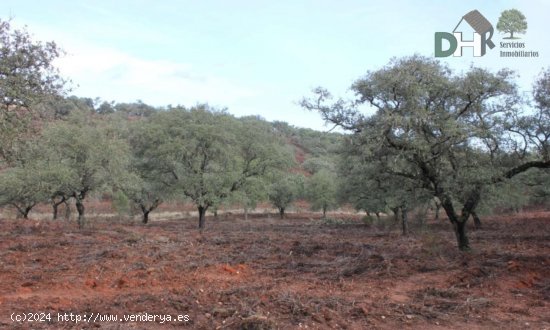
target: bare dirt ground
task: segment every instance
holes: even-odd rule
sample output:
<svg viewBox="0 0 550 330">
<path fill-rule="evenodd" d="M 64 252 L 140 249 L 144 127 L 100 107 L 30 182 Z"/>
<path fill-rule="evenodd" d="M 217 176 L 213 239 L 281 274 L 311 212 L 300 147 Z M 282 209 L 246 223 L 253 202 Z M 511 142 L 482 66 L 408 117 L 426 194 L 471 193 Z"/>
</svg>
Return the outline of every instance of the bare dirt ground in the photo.
<svg viewBox="0 0 550 330">
<path fill-rule="evenodd" d="M 550 329 L 550 212 L 531 213 L 484 218 L 484 229 L 469 233 L 473 250 L 467 254 L 457 251 L 449 224 L 443 221 L 413 228 L 410 237 L 401 236 L 397 225 L 389 218 L 383 223 L 366 225 L 361 219 L 320 220 L 317 215 L 305 214 L 282 220 L 264 215 L 255 215 L 246 221 L 234 215 L 207 219 L 207 228 L 202 234 L 196 231 L 196 219 L 157 221 L 145 226 L 135 223 L 122 223 L 91 219 L 89 228 L 81 230 L 63 221 L 0 220 L 0 328 L 31 329 L 149 329 L 153 328 L 226 329 L 362 329 L 373 328 L 386 329 L 407 328 L 430 329 L 517 329 L 521 328 Z M 57 317 L 58 313 L 85 316 L 101 314 L 126 315 L 131 314 L 188 315 L 189 320 L 165 322 L 62 322 Z M 49 314 L 52 320 L 43 322 L 12 322 L 11 317 L 29 312 Z"/>
</svg>

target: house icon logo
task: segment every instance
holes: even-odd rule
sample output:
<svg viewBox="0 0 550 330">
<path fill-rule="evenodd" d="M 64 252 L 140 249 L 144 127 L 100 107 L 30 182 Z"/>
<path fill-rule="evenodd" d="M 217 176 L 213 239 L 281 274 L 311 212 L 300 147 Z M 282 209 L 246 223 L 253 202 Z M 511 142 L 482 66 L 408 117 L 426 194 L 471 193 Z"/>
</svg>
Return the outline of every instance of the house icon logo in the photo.
<svg viewBox="0 0 550 330">
<path fill-rule="evenodd" d="M 472 10 L 462 17 L 456 26 L 452 33 L 444 32 L 435 32 L 435 57 L 447 57 L 451 55 L 458 57 L 462 57 L 462 49 L 466 47 L 472 47 L 473 51 L 474 57 L 480 57 L 485 55 L 487 46 L 492 50 L 496 45 L 491 41 L 494 31 L 492 24 L 477 10 Z M 456 32 L 463 22 L 463 21 L 467 22 L 469 26 L 474 30 L 472 39 L 463 40 L 463 32 Z M 448 41 L 448 47 L 444 50 L 443 40 Z"/>
</svg>

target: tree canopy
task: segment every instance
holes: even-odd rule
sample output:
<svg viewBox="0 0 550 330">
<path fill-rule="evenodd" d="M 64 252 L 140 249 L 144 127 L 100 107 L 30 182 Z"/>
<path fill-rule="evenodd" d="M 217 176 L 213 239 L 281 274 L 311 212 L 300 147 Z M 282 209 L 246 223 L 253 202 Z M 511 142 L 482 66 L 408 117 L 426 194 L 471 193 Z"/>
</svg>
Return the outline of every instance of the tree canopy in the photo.
<svg viewBox="0 0 550 330">
<path fill-rule="evenodd" d="M 199 213 L 199 228 L 204 228 L 206 211 L 245 186 L 249 178 L 262 176 L 272 169 L 284 166 L 286 162 L 281 147 L 281 143 L 267 128 L 249 120 L 238 120 L 222 111 L 217 111 L 205 105 L 189 108 L 176 108 L 156 113 L 150 117 L 149 125 L 154 125 L 148 129 L 149 134 L 146 138 L 146 152 L 143 165 L 152 169 L 151 175 L 155 177 L 169 189 L 181 194 L 194 203 Z"/>
<path fill-rule="evenodd" d="M 24 136 L 32 135 L 31 130 L 35 131 L 39 124 L 38 113 L 34 111 L 34 107 L 40 102 L 46 99 L 60 95 L 63 91 L 64 82 L 53 65 L 53 61 L 59 57 L 61 51 L 54 42 L 39 42 L 33 40 L 26 30 L 13 29 L 9 21 L 0 20 L 0 162 L 13 163 L 18 147 L 19 139 Z"/>
<path fill-rule="evenodd" d="M 281 219 L 283 219 L 286 211 L 294 201 L 303 195 L 304 185 L 305 180 L 303 176 L 298 174 L 284 174 L 280 173 L 276 175 L 272 183 L 269 188 L 268 196 L 270 201 L 278 210 Z"/>
<path fill-rule="evenodd" d="M 530 136 L 545 136 L 549 132 L 537 133 L 538 119 L 543 111 L 539 108 L 536 114 L 524 113 L 520 107 L 521 103 L 517 95 L 513 72 L 505 69 L 495 73 L 479 68 L 472 68 L 464 74 L 456 75 L 447 67 L 435 60 L 419 56 L 413 56 L 394 60 L 381 69 L 369 72 L 352 85 L 352 90 L 357 94 L 357 99 L 349 102 L 341 99 L 332 104 L 325 103 L 331 97 L 329 92 L 321 88 L 315 90 L 316 96 L 314 100 L 304 99 L 302 105 L 308 109 L 319 111 L 324 119 L 351 131 L 360 138 L 357 145 L 361 153 L 384 158 L 383 172 L 412 181 L 419 187 L 427 190 L 440 200 L 455 230 L 459 248 L 468 250 L 469 244 L 465 231 L 465 223 L 480 202 L 485 187 L 508 179 L 531 168 L 550 168 L 550 162 L 544 154 L 546 139 L 526 138 Z M 359 105 L 366 105 L 375 111 L 373 115 L 363 114 Z"/>
<path fill-rule="evenodd" d="M 328 210 L 335 208 L 338 204 L 337 196 L 338 186 L 336 176 L 334 172 L 330 172 L 326 170 L 320 170 L 314 174 L 306 181 L 305 192 L 306 197 L 311 204 L 311 208 L 314 210 L 322 210 L 323 214 L 325 218 Z"/>
<path fill-rule="evenodd" d="M 48 155 L 48 163 L 60 170 L 66 170 L 72 173 L 70 181 L 63 185 L 63 189 L 51 193 L 74 198 L 79 215 L 78 222 L 81 227 L 85 225 L 85 209 L 84 200 L 93 192 L 101 190 L 107 186 L 111 187 L 119 185 L 119 181 L 125 176 L 130 161 L 128 145 L 125 141 L 112 134 L 103 123 L 96 121 L 93 117 L 75 113 L 66 121 L 53 122 L 45 128 L 41 137 L 40 144 Z"/>
</svg>

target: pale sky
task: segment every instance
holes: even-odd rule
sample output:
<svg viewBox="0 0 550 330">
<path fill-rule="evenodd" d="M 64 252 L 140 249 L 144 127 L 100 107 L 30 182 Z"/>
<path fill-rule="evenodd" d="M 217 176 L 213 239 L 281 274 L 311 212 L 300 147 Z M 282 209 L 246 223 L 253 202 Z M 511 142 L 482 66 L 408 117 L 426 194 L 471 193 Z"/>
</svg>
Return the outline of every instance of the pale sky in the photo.
<svg viewBox="0 0 550 330">
<path fill-rule="evenodd" d="M 71 94 L 119 102 L 132 102 L 138 99 L 155 106 L 178 105 L 190 106 L 204 102 L 214 106 L 225 107 L 234 115 L 259 115 L 269 120 L 283 120 L 295 126 L 326 130 L 318 114 L 305 111 L 296 104 L 302 97 L 311 95 L 311 90 L 317 86 L 327 87 L 334 95 L 350 97 L 348 87 L 369 70 L 377 70 L 392 58 L 417 54 L 434 57 L 434 32 L 452 32 L 461 17 L 476 8 L 495 26 L 502 10 L 516 8 L 526 16 L 528 24 L 527 33 L 518 41 L 525 42 L 525 50 L 539 51 L 539 58 L 499 58 L 499 43 L 505 35 L 496 31 L 492 39 L 497 46 L 483 57 L 474 57 L 467 49 L 463 57 L 450 57 L 442 60 L 458 71 L 466 70 L 470 65 L 485 67 L 495 71 L 507 66 L 521 74 L 518 83 L 522 91 L 529 91 L 534 78 L 545 68 L 550 67 L 550 39 L 547 34 L 550 29 L 550 0 L 456 1 L 367 1 L 337 0 L 223 1 L 97 0 L 93 1 L 63 0 L 36 1 L 24 0 L 2 0 L 0 19 L 13 18 L 12 24 L 18 27 L 25 25 L 36 40 L 55 40 L 67 54 L 56 62 L 63 75 L 73 81 Z"/>
</svg>

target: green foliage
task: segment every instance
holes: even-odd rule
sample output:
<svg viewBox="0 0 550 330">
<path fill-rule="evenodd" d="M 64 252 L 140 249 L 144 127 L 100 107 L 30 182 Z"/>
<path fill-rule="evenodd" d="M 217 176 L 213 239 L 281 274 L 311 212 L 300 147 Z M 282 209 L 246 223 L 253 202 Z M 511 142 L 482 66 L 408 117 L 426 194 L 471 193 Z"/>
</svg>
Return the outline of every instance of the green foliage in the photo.
<svg viewBox="0 0 550 330">
<path fill-rule="evenodd" d="M 131 103 L 119 103 L 113 106 L 113 110 L 118 113 L 122 113 L 130 117 L 147 117 L 152 115 L 157 110 L 152 106 L 148 105 L 139 100 L 137 102 Z"/>
<path fill-rule="evenodd" d="M 392 154 L 374 154 L 367 148 L 360 147 L 362 143 L 361 136 L 351 136 L 344 147 L 345 151 L 342 156 L 338 171 L 341 182 L 338 195 L 342 202 L 349 202 L 358 210 L 363 210 L 370 213 L 380 213 L 403 208 L 411 209 L 428 202 L 431 198 L 429 193 L 410 178 L 400 177 L 394 174 L 386 168 L 388 157 Z M 398 163 L 392 165 L 397 168 Z"/>
<path fill-rule="evenodd" d="M 67 166 L 58 166 L 48 161 L 47 154 L 41 149 L 38 140 L 27 140 L 23 146 L 22 150 L 18 152 L 18 157 L 13 167 L 7 169 L 0 173 L 0 206 L 9 205 L 15 207 L 18 211 L 20 216 L 27 217 L 28 213 L 36 204 L 48 201 L 56 191 L 64 189 L 73 178 L 72 174 Z"/>
<path fill-rule="evenodd" d="M 45 154 L 46 160 L 50 166 L 60 169 L 69 169 L 71 179 L 56 193 L 63 196 L 72 197 L 76 200 L 77 208 L 79 212 L 79 224 L 84 226 L 84 208 L 83 201 L 90 193 L 115 188 L 122 185 L 122 181 L 126 174 L 130 159 L 128 146 L 126 142 L 119 138 L 101 122 L 96 120 L 90 116 L 77 113 L 73 113 L 66 121 L 60 121 L 52 123 L 45 128 L 40 140 L 40 148 Z"/>
<path fill-rule="evenodd" d="M 104 127 L 101 122 L 97 122 L 90 118 L 83 118 L 75 116 L 68 121 L 52 123 L 45 128 L 42 138 L 45 147 L 50 153 L 50 161 L 68 167 L 77 174 L 78 180 L 72 183 L 70 191 L 91 191 L 100 189 L 106 185 L 117 185 L 117 180 L 124 172 L 129 161 L 127 144 L 123 141 L 112 136 L 107 136 Z"/>
<path fill-rule="evenodd" d="M 302 165 L 303 169 L 307 171 L 312 174 L 315 174 L 321 171 L 335 172 L 336 168 L 336 160 L 325 156 L 323 157 L 312 157 L 305 160 Z"/>
<path fill-rule="evenodd" d="M 246 179 L 242 186 L 242 188 L 232 193 L 229 199 L 229 203 L 237 203 L 242 205 L 246 212 L 249 210 L 254 210 L 257 206 L 257 204 L 268 199 L 268 184 L 265 177 L 252 177 Z"/>
<path fill-rule="evenodd" d="M 514 33 L 525 33 L 528 27 L 527 23 L 526 18 L 519 10 L 515 9 L 510 9 L 502 12 L 497 24 L 496 27 L 498 31 L 506 33 L 510 33 L 509 39 L 514 39 Z"/>
<path fill-rule="evenodd" d="M 115 102 L 114 101 L 112 102 L 103 101 L 97 108 L 96 110 L 95 110 L 98 114 L 103 115 L 111 114 L 115 112 L 114 104 Z"/>
<path fill-rule="evenodd" d="M 215 207 L 231 195 L 247 186 L 250 190 L 254 186 L 249 179 L 263 176 L 274 168 L 284 167 L 288 162 L 281 150 L 282 144 L 269 130 L 265 124 L 251 119 L 238 120 L 224 112 L 215 111 L 207 106 L 198 106 L 190 109 L 176 108 L 153 114 L 140 134 L 133 137 L 132 146 L 138 146 L 135 153 L 138 160 L 138 167 L 147 176 L 157 182 L 164 185 L 167 190 L 184 196 L 195 204 L 201 214 L 199 224 L 202 228 L 204 212 L 211 207 Z M 158 192 L 160 187 L 156 186 L 152 189 Z"/>
<path fill-rule="evenodd" d="M 298 198 L 303 195 L 305 178 L 301 175 L 280 173 L 274 178 L 274 182 L 270 185 L 268 195 L 270 201 L 279 211 L 282 218 L 286 209 Z"/>
<path fill-rule="evenodd" d="M 550 68 L 542 72 L 533 85 L 533 97 L 535 108 L 535 113 L 531 116 L 526 116 L 518 119 L 518 123 L 516 131 L 520 134 L 522 138 L 527 140 L 530 145 L 533 145 L 536 149 L 537 153 L 541 155 L 543 159 L 550 160 Z"/>
<path fill-rule="evenodd" d="M 341 143 L 343 139 L 343 135 L 338 133 L 321 132 L 310 129 L 294 127 L 284 122 L 276 122 L 271 124 L 276 132 L 288 142 L 289 146 L 293 146 L 294 152 L 299 153 L 304 153 L 306 158 L 301 165 L 303 169 L 312 174 L 322 170 L 334 171 L 338 160 L 338 156 L 341 151 Z"/>
<path fill-rule="evenodd" d="M 174 198 L 175 194 L 175 186 L 170 182 L 163 181 L 167 170 L 166 162 L 170 162 L 172 160 L 160 156 L 158 148 L 168 141 L 169 137 L 164 130 L 158 123 L 147 120 L 133 122 L 130 126 L 127 133 L 127 138 L 129 142 L 131 150 L 131 163 L 127 172 L 121 181 L 120 189 L 124 191 L 125 195 L 140 209 L 143 214 L 142 222 L 147 223 L 149 213 L 153 211 L 165 201 Z"/>
<path fill-rule="evenodd" d="M 529 198 L 529 205 L 543 206 L 550 207 L 550 169 L 540 169 L 535 171 L 529 172 L 521 179 L 521 184 L 525 185 L 528 189 L 526 194 Z"/>
<path fill-rule="evenodd" d="M 70 174 L 66 168 L 60 169 L 43 162 L 34 162 L 36 163 L 15 166 L 6 170 L 0 174 L 0 206 L 10 205 L 16 208 L 21 216 L 26 218 L 29 212 L 36 204 L 48 201 L 54 192 L 59 189 L 70 179 Z"/>
<path fill-rule="evenodd" d="M 33 41 L 26 30 L 13 30 L 9 22 L 0 20 L 0 160 L 10 164 L 17 158 L 18 147 L 21 138 L 26 138 L 36 131 L 36 124 L 39 118 L 34 108 L 37 104 L 45 99 L 59 95 L 62 91 L 64 83 L 53 65 L 53 61 L 60 56 L 60 50 L 54 42 L 45 43 Z"/>
<path fill-rule="evenodd" d="M 319 111 L 325 120 L 354 132 L 349 147 L 354 157 L 365 160 L 362 166 L 373 167 L 372 161 L 378 162 L 377 170 L 368 171 L 372 179 L 381 183 L 395 182 L 403 190 L 438 198 L 455 228 L 460 249 L 468 249 L 468 242 L 464 229 L 465 223 L 482 199 L 483 192 L 489 186 L 509 179 L 532 168 L 550 168 L 550 161 L 545 154 L 549 134 L 547 125 L 537 125 L 546 108 L 542 105 L 535 114 L 522 114 L 512 71 L 506 70 L 493 73 L 483 69 L 473 68 L 461 75 L 454 75 L 450 69 L 435 60 L 419 56 L 393 60 L 380 70 L 369 72 L 352 85 L 358 99 L 349 102 L 341 99 L 330 105 L 324 104 L 332 95 L 320 87 L 315 90 L 316 95 L 313 101 L 305 99 L 302 104 L 305 108 Z M 373 115 L 362 114 L 360 105 L 365 104 L 376 110 Z M 544 74 L 537 84 L 546 86 Z M 548 91 L 541 91 L 543 97 L 538 99 L 544 101 Z M 375 206 L 380 206 L 381 202 L 375 201 Z"/>
<path fill-rule="evenodd" d="M 480 213 L 490 213 L 495 209 L 511 211 L 520 211 L 525 207 L 530 205 L 539 206 L 549 205 L 550 199 L 550 173 L 548 169 L 536 169 L 518 175 L 512 179 L 487 188 L 486 193 L 486 197 L 480 205 Z"/>
<path fill-rule="evenodd" d="M 130 201 L 129 199 L 123 191 L 119 190 L 116 190 L 112 195 L 112 201 L 111 201 L 113 209 L 117 212 L 119 216 L 123 216 L 129 214 L 131 209 Z"/>
<path fill-rule="evenodd" d="M 292 141 L 298 144 L 302 147 L 314 157 L 326 156 L 339 151 L 342 135 L 337 133 L 331 133 L 321 132 L 305 128 L 294 128 L 291 132 L 290 137 Z"/>
<path fill-rule="evenodd" d="M 307 199 L 311 204 L 311 208 L 314 210 L 322 210 L 324 218 L 327 211 L 338 206 L 337 199 L 337 187 L 336 176 L 332 173 L 325 170 L 321 170 L 313 175 L 306 181 L 305 190 L 305 195 Z"/>
</svg>

